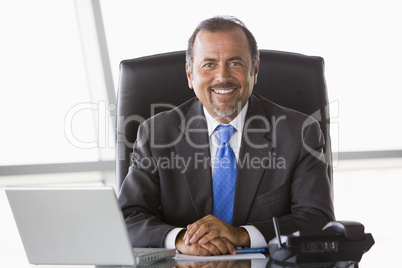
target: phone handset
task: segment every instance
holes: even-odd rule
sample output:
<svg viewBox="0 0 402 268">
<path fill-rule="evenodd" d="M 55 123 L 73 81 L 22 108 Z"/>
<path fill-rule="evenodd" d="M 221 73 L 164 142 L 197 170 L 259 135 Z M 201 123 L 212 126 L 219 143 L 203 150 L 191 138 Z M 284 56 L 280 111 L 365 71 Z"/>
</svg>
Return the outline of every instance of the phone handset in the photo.
<svg viewBox="0 0 402 268">
<path fill-rule="evenodd" d="M 364 239 L 365 235 L 364 230 L 364 225 L 359 222 L 353 221 L 332 221 L 328 223 L 323 227 L 323 231 L 333 231 L 338 234 L 343 234 L 347 240 L 360 240 Z"/>
</svg>

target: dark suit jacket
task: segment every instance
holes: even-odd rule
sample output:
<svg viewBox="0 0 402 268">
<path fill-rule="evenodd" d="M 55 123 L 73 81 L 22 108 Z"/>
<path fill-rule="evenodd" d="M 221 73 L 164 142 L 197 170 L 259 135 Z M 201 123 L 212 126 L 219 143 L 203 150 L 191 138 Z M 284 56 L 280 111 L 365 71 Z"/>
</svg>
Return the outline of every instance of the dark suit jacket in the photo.
<svg viewBox="0 0 402 268">
<path fill-rule="evenodd" d="M 322 154 L 324 140 L 318 123 L 306 115 L 277 105 L 254 93 L 250 98 L 243 133 L 238 165 L 233 216 L 233 226 L 252 224 L 262 233 L 268 243 L 275 235 L 272 220 L 273 216 L 277 216 L 282 234 L 291 233 L 298 230 L 311 230 L 320 229 L 329 221 L 334 219 L 331 187 L 327 173 L 327 165 Z M 170 111 L 161 113 L 148 120 L 140 126 L 132 157 L 132 164 L 122 186 L 119 198 L 132 244 L 137 247 L 162 247 L 165 236 L 173 227 L 183 227 L 207 215 L 212 213 L 212 175 L 210 165 L 210 152 L 206 121 L 200 101 L 195 98 Z"/>
</svg>

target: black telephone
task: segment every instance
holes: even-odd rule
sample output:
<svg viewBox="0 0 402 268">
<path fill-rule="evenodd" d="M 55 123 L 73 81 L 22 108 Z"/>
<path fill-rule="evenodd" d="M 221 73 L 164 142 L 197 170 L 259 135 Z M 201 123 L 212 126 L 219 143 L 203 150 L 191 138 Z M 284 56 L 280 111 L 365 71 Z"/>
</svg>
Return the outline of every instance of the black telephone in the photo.
<svg viewBox="0 0 402 268">
<path fill-rule="evenodd" d="M 330 262 L 349 261 L 358 262 L 361 260 L 363 253 L 367 252 L 372 246 L 374 242 L 373 236 L 369 233 L 364 233 L 364 227 L 360 222 L 346 221 L 333 221 L 324 226 L 321 232 L 315 233 L 302 233 L 299 231 L 289 235 L 280 235 L 279 225 L 275 216 L 273 220 L 276 234 L 276 238 L 272 239 L 268 244 L 270 258 L 277 261 L 292 263 L 307 263 Z"/>
</svg>

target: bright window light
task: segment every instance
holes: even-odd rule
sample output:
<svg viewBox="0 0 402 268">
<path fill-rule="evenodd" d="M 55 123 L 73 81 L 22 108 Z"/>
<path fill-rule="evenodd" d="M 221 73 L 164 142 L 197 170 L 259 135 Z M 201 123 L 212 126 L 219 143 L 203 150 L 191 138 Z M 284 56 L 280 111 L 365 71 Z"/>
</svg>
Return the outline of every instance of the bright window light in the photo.
<svg viewBox="0 0 402 268">
<path fill-rule="evenodd" d="M 380 1 L 324 1 L 318 0 L 296 1 L 237 1 L 229 0 L 225 1 L 207 0 L 199 2 L 179 1 L 135 1 L 123 0 L 115 1 L 101 0 L 107 39 L 111 60 L 114 82 L 118 81 L 119 64 L 121 60 L 159 53 L 185 49 L 187 40 L 195 27 L 200 21 L 211 16 L 224 14 L 233 15 L 242 20 L 255 35 L 260 48 L 295 52 L 323 57 L 326 63 L 326 76 L 331 106 L 333 151 L 402 150 L 402 127 L 399 127 L 399 116 L 402 112 L 400 101 L 402 86 L 400 75 L 402 71 L 402 38 L 400 38 L 400 27 L 402 20 L 399 1 L 394 0 Z"/>
<path fill-rule="evenodd" d="M 78 141 L 88 143 L 96 140 L 93 112 L 88 109 L 84 109 L 72 115 L 75 106 L 90 102 L 75 10 L 74 2 L 66 0 L 61 1 L 43 0 L 35 1 L 2 1 L 0 5 L 0 31 L 2 39 L 0 53 L 0 70 L 1 74 L 0 87 L 0 114 L 2 127 L 0 133 L 0 165 L 14 165 L 71 162 L 98 161 L 98 148 L 84 149 Z M 73 134 L 74 139 L 66 137 L 65 123 L 68 127 L 68 132 Z M 70 122 L 65 122 L 66 118 L 71 118 Z"/>
</svg>

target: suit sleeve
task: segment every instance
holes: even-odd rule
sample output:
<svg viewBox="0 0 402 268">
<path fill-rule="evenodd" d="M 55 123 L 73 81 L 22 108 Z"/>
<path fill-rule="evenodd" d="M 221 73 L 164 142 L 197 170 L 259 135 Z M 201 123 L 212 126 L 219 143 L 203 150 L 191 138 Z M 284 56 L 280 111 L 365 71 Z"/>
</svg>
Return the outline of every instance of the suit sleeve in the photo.
<svg viewBox="0 0 402 268">
<path fill-rule="evenodd" d="M 328 222 L 334 220 L 334 213 L 332 195 L 332 186 L 327 174 L 328 164 L 324 161 L 323 148 L 325 144 L 324 138 L 318 123 L 314 120 L 309 118 L 302 127 L 300 147 L 298 151 L 296 147 L 295 150 L 299 152 L 292 172 L 290 190 L 290 213 L 282 216 L 278 218 L 280 229 L 282 234 L 290 234 L 298 230 L 305 231 L 314 231 L 321 230 L 324 225 Z M 275 235 L 272 219 L 268 219 L 267 221 L 255 223 L 251 223 L 260 231 L 268 243 Z"/>
<path fill-rule="evenodd" d="M 134 143 L 132 158 L 132 164 L 122 185 L 119 195 L 119 201 L 125 220 L 131 242 L 134 247 L 164 247 L 164 239 L 167 233 L 175 227 L 162 222 L 161 208 L 160 187 L 157 164 L 149 145 L 149 132 L 146 124 L 140 126 L 135 144 Z"/>
</svg>

